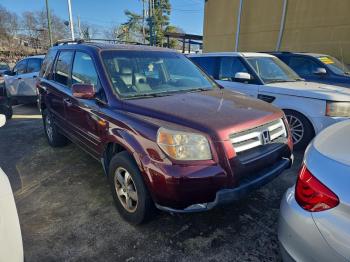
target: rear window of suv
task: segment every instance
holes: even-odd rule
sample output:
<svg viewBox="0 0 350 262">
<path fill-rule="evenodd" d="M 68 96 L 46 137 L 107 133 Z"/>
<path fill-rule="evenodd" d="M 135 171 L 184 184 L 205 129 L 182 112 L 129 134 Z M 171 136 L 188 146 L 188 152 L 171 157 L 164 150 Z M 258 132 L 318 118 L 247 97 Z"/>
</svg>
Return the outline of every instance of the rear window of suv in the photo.
<svg viewBox="0 0 350 262">
<path fill-rule="evenodd" d="M 107 73 L 115 91 L 123 98 L 134 97 L 164 95 L 172 93 L 206 90 L 216 87 L 215 83 L 206 75 L 192 62 L 184 56 L 175 52 L 137 51 L 116 51 L 112 50 L 102 52 L 102 57 Z"/>
</svg>

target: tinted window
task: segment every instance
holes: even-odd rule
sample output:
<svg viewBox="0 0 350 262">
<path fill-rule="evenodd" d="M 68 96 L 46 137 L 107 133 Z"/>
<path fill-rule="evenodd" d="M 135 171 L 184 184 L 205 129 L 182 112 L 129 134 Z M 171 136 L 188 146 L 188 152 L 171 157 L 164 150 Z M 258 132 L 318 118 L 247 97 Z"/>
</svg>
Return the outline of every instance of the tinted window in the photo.
<svg viewBox="0 0 350 262">
<path fill-rule="evenodd" d="M 41 67 L 42 59 L 34 58 L 30 58 L 32 59 L 28 59 L 27 72 L 27 73 L 38 72 L 40 71 Z"/>
<path fill-rule="evenodd" d="M 60 53 L 56 63 L 56 66 L 54 72 L 54 80 L 64 85 L 69 86 L 70 84 L 70 72 L 73 54 L 73 52 L 69 51 L 62 51 Z"/>
<path fill-rule="evenodd" d="M 215 71 L 216 63 L 217 59 L 214 57 L 191 57 L 190 59 L 196 63 L 198 65 L 208 74 L 214 77 L 215 75 Z"/>
<path fill-rule="evenodd" d="M 20 74 L 24 74 L 26 72 L 27 60 L 23 60 L 19 62 L 18 62 L 15 67 L 13 71 L 15 72 L 13 73 Z"/>
<path fill-rule="evenodd" d="M 55 57 L 57 53 L 57 51 L 52 49 L 50 50 L 49 50 L 42 64 L 40 75 L 41 76 L 47 79 L 50 79 L 50 74 L 51 70 Z"/>
<path fill-rule="evenodd" d="M 317 63 L 312 60 L 312 59 L 304 57 L 291 57 L 289 61 L 289 66 L 297 73 L 302 76 L 308 76 L 313 75 L 313 74 L 316 70 L 316 69 L 320 67 Z"/>
<path fill-rule="evenodd" d="M 249 73 L 248 72 L 246 68 L 239 58 L 235 57 L 221 57 L 220 59 L 220 63 L 219 80 L 223 80 L 234 81 L 236 73 L 241 72 Z"/>
</svg>

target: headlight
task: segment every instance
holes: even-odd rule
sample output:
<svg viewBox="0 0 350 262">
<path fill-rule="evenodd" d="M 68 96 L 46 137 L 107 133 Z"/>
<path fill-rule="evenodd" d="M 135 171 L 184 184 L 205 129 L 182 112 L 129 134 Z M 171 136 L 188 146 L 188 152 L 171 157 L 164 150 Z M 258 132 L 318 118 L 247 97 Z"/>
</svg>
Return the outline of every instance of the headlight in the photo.
<svg viewBox="0 0 350 262">
<path fill-rule="evenodd" d="M 212 159 L 210 148 L 208 141 L 203 135 L 198 134 L 179 131 L 171 130 L 161 127 L 158 131 L 157 138 L 157 143 L 164 152 L 169 156 L 174 159 L 179 160 L 207 160 Z"/>
<path fill-rule="evenodd" d="M 350 102 L 337 102 L 327 101 L 326 110 L 326 116 L 335 117 L 350 117 Z"/>
</svg>

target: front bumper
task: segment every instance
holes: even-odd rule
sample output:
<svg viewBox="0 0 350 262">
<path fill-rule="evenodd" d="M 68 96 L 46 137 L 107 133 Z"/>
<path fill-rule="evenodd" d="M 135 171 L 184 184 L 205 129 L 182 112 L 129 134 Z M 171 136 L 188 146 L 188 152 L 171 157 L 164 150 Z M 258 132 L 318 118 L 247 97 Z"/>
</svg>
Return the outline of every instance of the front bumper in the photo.
<svg viewBox="0 0 350 262">
<path fill-rule="evenodd" d="M 311 213 L 301 208 L 296 201 L 294 197 L 294 187 L 288 190 L 282 200 L 280 208 L 279 224 L 278 229 L 278 237 L 280 244 L 283 261 L 346 261 L 344 257 L 341 256 L 333 250 L 323 238 L 314 221 Z"/>
<path fill-rule="evenodd" d="M 275 178 L 282 173 L 285 169 L 290 168 L 293 162 L 293 155 L 289 158 L 283 158 L 278 162 L 267 170 L 269 171 L 263 170 L 259 172 L 254 175 L 240 181 L 240 185 L 238 187 L 227 189 L 222 189 L 216 192 L 216 195 L 214 201 L 205 203 L 200 203 L 191 205 L 183 209 L 178 209 L 160 205 L 156 204 L 157 208 L 164 211 L 178 213 L 185 213 L 206 211 L 218 206 L 230 203 L 234 201 L 238 200 L 252 191 L 266 184 Z"/>
</svg>

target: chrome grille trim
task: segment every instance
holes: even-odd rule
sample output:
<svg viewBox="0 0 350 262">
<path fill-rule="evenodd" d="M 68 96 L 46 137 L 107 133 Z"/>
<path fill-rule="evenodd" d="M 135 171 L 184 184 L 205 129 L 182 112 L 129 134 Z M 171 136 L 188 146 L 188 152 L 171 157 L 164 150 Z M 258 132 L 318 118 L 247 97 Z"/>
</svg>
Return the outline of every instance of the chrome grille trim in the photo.
<svg viewBox="0 0 350 262">
<path fill-rule="evenodd" d="M 256 127 L 252 129 L 245 130 L 241 132 L 235 133 L 230 135 L 230 140 L 236 152 L 237 153 L 245 151 L 265 144 L 263 137 L 263 132 L 268 132 L 269 138 L 270 138 L 268 143 L 285 142 L 287 137 L 287 133 L 285 125 L 283 120 L 279 119 L 261 126 Z"/>
</svg>

